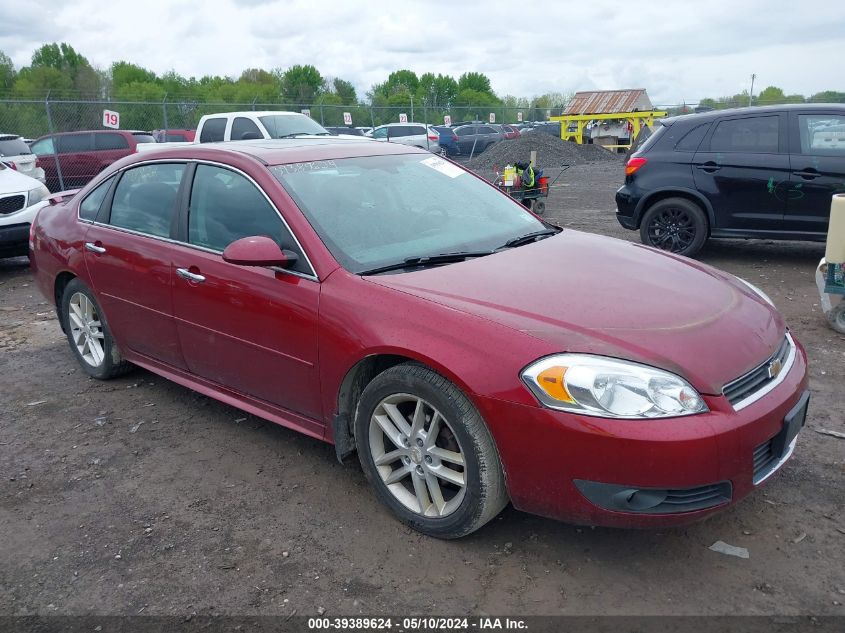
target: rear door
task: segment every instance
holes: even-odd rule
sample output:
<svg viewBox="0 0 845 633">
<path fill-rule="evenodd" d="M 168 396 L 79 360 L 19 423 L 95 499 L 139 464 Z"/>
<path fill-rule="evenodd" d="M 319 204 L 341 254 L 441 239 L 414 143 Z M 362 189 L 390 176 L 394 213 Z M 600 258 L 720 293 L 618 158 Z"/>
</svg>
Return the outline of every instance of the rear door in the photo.
<svg viewBox="0 0 845 633">
<path fill-rule="evenodd" d="M 95 174 L 98 173 L 115 161 L 128 155 L 132 152 L 129 141 L 123 134 L 116 132 L 96 132 L 94 135 L 94 150 L 95 154 L 93 157 L 96 161 L 94 168 L 96 169 Z"/>
<path fill-rule="evenodd" d="M 469 153 L 473 148 L 474 143 L 476 139 L 476 126 L 467 126 L 456 129 L 455 133 L 458 138 L 457 145 L 462 153 Z"/>
<path fill-rule="evenodd" d="M 181 181 L 186 167 L 183 162 L 142 164 L 128 169 L 117 176 L 118 180 L 108 195 L 85 236 L 85 260 L 94 291 L 117 341 L 123 346 L 152 360 L 182 369 L 186 367 L 180 351 L 172 310 L 171 265 L 173 250 L 171 238 L 174 213 L 181 190 Z M 87 199 L 82 201 L 80 208 L 81 220 L 92 212 Z M 95 198 L 96 188 L 87 198 Z"/>
<path fill-rule="evenodd" d="M 716 228 L 741 231 L 756 230 L 781 231 L 789 185 L 789 156 L 787 152 L 786 115 L 783 111 L 763 114 L 727 117 L 716 122 L 693 158 L 693 175 L 697 189 L 708 198 L 715 212 Z"/>
<path fill-rule="evenodd" d="M 845 114 L 841 109 L 832 111 L 793 112 L 789 113 L 791 175 L 784 229 L 792 232 L 822 234 L 827 232 L 832 194 L 845 192 Z"/>
<path fill-rule="evenodd" d="M 316 419 L 321 416 L 317 367 L 317 317 L 320 286 L 301 248 L 274 206 L 260 188 L 243 173 L 220 166 L 199 164 L 194 174 L 187 213 L 173 265 L 174 280 L 173 301 L 180 342 L 191 373 L 235 391 Z M 222 250 L 240 237 L 267 235 L 283 248 L 296 252 L 300 259 L 291 270 L 233 265 L 222 260 Z M 321 433 L 323 425 L 315 422 L 312 431 Z"/>
</svg>

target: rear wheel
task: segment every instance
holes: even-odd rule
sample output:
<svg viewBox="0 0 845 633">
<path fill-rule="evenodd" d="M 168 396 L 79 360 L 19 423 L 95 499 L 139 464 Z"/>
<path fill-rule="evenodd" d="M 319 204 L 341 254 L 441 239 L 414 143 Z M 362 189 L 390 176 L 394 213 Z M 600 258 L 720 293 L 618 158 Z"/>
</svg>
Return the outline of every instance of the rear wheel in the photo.
<svg viewBox="0 0 845 633">
<path fill-rule="evenodd" d="M 61 311 L 66 333 L 70 346 L 81 366 L 90 376 L 103 380 L 119 376 L 131 370 L 133 366 L 122 358 L 105 320 L 99 305 L 88 287 L 78 279 L 74 279 L 67 284 L 62 295 Z"/>
<path fill-rule="evenodd" d="M 701 208 L 691 201 L 683 198 L 668 198 L 651 205 L 643 217 L 640 229 L 641 239 L 644 244 L 685 256 L 692 256 L 699 252 L 707 238 L 707 219 Z"/>
<path fill-rule="evenodd" d="M 496 516 L 508 501 L 498 453 L 489 431 L 474 406 L 457 387 L 432 370 L 416 364 L 404 364 L 390 368 L 372 380 L 363 391 L 356 413 L 355 434 L 359 457 L 364 471 L 380 500 L 402 521 L 420 532 L 440 538 L 457 538 L 475 531 Z"/>
<path fill-rule="evenodd" d="M 538 215 L 542 215 L 545 211 L 545 202 L 538 199 L 534 201 L 532 207 L 532 211 Z"/>
<path fill-rule="evenodd" d="M 834 330 L 842 334 L 845 334 L 845 299 L 843 299 L 835 306 L 830 311 L 827 316 L 829 323 Z"/>
</svg>

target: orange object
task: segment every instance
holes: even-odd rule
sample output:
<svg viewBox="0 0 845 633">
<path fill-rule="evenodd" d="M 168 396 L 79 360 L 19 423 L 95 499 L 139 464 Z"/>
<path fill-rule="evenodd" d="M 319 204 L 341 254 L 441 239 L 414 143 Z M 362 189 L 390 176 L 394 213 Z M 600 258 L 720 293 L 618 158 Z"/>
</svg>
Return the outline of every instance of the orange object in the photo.
<svg viewBox="0 0 845 633">
<path fill-rule="evenodd" d="M 549 178 L 544 176 L 538 179 L 538 185 L 542 192 L 544 193 L 548 192 L 549 186 Z"/>
</svg>

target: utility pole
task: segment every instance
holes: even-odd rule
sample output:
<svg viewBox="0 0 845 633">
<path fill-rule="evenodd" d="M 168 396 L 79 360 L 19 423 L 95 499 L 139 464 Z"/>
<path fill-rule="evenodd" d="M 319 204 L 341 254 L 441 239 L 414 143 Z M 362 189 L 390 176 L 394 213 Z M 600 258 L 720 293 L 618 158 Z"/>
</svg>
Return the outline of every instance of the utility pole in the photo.
<svg viewBox="0 0 845 633">
<path fill-rule="evenodd" d="M 756 78 L 756 74 L 752 73 L 751 78 L 751 86 L 749 96 L 749 106 L 751 106 L 753 101 L 754 82 Z"/>
</svg>

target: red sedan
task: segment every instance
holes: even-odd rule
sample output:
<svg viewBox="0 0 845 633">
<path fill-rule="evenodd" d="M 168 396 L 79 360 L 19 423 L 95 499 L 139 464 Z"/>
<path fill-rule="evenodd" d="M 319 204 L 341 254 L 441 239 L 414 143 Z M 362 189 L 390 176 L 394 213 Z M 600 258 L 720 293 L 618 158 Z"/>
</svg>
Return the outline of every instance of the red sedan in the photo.
<svg viewBox="0 0 845 633">
<path fill-rule="evenodd" d="M 747 496 L 790 457 L 807 412 L 807 358 L 766 296 L 749 283 L 691 260 L 631 243 L 550 226 L 476 176 L 443 159 L 407 146 L 332 138 L 304 138 L 163 149 L 129 157 L 111 166 L 75 195 L 69 194 L 40 211 L 30 233 L 31 262 L 41 292 L 55 303 L 73 354 L 90 376 L 106 380 L 138 366 L 241 409 L 335 445 L 340 460 L 356 452 L 377 496 L 398 518 L 426 534 L 447 538 L 466 535 L 492 519 L 510 501 L 518 509 L 572 522 L 633 527 L 674 525 L 702 518 Z"/>
</svg>

